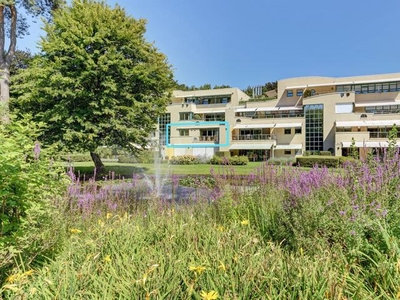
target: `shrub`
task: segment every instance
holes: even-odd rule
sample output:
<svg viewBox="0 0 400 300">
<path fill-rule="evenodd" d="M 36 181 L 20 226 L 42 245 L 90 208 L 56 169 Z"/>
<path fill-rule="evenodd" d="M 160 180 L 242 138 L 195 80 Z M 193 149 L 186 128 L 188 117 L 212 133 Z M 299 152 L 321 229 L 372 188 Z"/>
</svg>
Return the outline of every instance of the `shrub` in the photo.
<svg viewBox="0 0 400 300">
<path fill-rule="evenodd" d="M 211 159 L 210 162 L 210 164 L 217 165 L 247 165 L 249 162 L 249 160 L 247 156 L 238 156 L 226 157 L 222 157 L 214 155 Z"/>
<path fill-rule="evenodd" d="M 136 163 L 138 162 L 136 157 L 129 155 L 119 155 L 118 158 L 118 163 Z"/>
<path fill-rule="evenodd" d="M 337 157 L 316 156 L 309 156 L 307 157 L 297 157 L 296 160 L 296 165 L 300 165 L 302 167 L 312 167 L 316 165 L 320 166 L 333 167 L 335 168 L 339 166 L 339 158 Z"/>
<path fill-rule="evenodd" d="M 169 161 L 170 164 L 177 165 L 189 165 L 196 164 L 200 163 L 199 159 L 195 156 L 191 155 L 183 155 L 181 156 L 173 156 Z"/>
<path fill-rule="evenodd" d="M 281 157 L 279 158 L 270 158 L 268 161 L 269 164 L 276 165 L 281 165 L 279 166 L 286 165 L 291 165 L 295 164 L 296 160 L 295 158 Z"/>
<path fill-rule="evenodd" d="M 320 151 L 320 155 L 323 156 L 330 156 L 333 154 L 329 151 Z"/>
<path fill-rule="evenodd" d="M 0 153 L 0 180 L 1 184 L 0 203 L 2 203 L 0 214 L 0 282 L 4 281 L 4 277 L 17 263 L 27 265 L 34 259 L 46 253 L 56 242 L 49 238 L 49 234 L 54 233 L 49 225 L 51 219 L 55 212 L 53 208 L 53 201 L 59 198 L 65 191 L 67 181 L 63 170 L 52 165 L 45 151 L 41 151 L 39 143 L 31 139 L 40 129 L 38 125 L 31 123 L 27 124 L 19 122 L 14 122 L 9 126 L 0 125 L 0 142 L 1 146 Z"/>
</svg>

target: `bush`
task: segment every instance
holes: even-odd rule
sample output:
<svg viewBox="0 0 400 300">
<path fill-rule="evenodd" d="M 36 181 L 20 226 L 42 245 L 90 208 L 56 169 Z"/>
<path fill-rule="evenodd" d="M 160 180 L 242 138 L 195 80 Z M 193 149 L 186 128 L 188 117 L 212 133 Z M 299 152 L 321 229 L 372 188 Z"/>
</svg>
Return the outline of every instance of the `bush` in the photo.
<svg viewBox="0 0 400 300">
<path fill-rule="evenodd" d="M 320 155 L 323 156 L 330 156 L 333 154 L 329 151 L 320 151 Z"/>
<path fill-rule="evenodd" d="M 274 165 L 278 165 L 283 166 L 290 165 L 290 166 L 296 163 L 296 159 L 295 158 L 281 157 L 279 158 L 271 158 L 268 160 L 268 164 Z"/>
<path fill-rule="evenodd" d="M 215 155 L 211 158 L 210 163 L 210 164 L 215 165 L 247 165 L 249 162 L 249 160 L 247 156 L 238 156 L 226 157 L 222 157 Z"/>
<path fill-rule="evenodd" d="M 53 203 L 65 192 L 67 181 L 63 169 L 55 167 L 46 156 L 46 152 L 41 150 L 39 143 L 31 139 L 40 129 L 36 124 L 26 124 L 14 121 L 11 125 L 0 125 L 0 142 L 1 146 L 0 153 L 0 178 L 1 186 L 0 201 L 2 205 L 0 213 L 0 284 L 8 274 L 17 264 L 24 264 L 26 269 L 34 259 L 46 255 L 46 251 L 53 247 L 55 242 L 52 238 L 57 239 L 54 235 L 50 238 L 54 231 L 49 225 L 55 212 Z"/>
<path fill-rule="evenodd" d="M 306 157 L 297 157 L 296 160 L 296 165 L 300 165 L 302 167 L 313 167 L 316 165 L 320 166 L 333 167 L 335 168 L 339 166 L 339 158 L 337 157 L 316 156 L 308 156 Z"/>
<path fill-rule="evenodd" d="M 118 163 L 136 163 L 138 162 L 136 157 L 129 155 L 119 155 L 118 158 Z"/>
<path fill-rule="evenodd" d="M 183 155 L 181 156 L 173 156 L 169 161 L 170 164 L 177 165 L 189 165 L 196 164 L 200 163 L 199 159 L 195 156 L 191 155 Z"/>
<path fill-rule="evenodd" d="M 359 160 L 356 159 L 352 157 L 348 157 L 342 156 L 340 157 L 339 158 L 339 165 L 342 166 L 347 163 L 355 163 L 359 161 Z"/>
</svg>

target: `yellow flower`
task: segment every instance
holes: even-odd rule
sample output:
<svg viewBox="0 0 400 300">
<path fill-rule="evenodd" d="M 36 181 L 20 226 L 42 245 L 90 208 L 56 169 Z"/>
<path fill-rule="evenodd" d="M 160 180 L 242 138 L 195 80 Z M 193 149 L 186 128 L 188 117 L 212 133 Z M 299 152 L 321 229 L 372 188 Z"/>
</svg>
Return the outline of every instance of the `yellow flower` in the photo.
<svg viewBox="0 0 400 300">
<path fill-rule="evenodd" d="M 8 278 L 7 276 L 6 282 L 13 283 L 17 282 L 33 274 L 34 272 L 34 270 L 29 270 L 25 272 L 20 274 L 21 273 L 10 275 Z"/>
<path fill-rule="evenodd" d="M 21 277 L 20 274 L 14 274 L 9 276 L 8 276 L 6 280 L 6 282 L 12 283 L 17 282 L 20 278 Z"/>
<path fill-rule="evenodd" d="M 98 223 L 100 226 L 100 227 L 104 227 L 105 223 L 101 220 L 99 218 Z"/>
<path fill-rule="evenodd" d="M 201 266 L 190 266 L 189 270 L 194 272 L 199 275 L 203 273 L 206 269 L 205 267 Z"/>
<path fill-rule="evenodd" d="M 105 262 L 111 262 L 111 258 L 110 255 L 106 255 L 103 260 Z"/>
<path fill-rule="evenodd" d="M 81 230 L 75 228 L 71 228 L 70 231 L 70 232 L 74 234 L 78 234 L 82 232 Z"/>
<path fill-rule="evenodd" d="M 212 290 L 208 292 L 208 293 L 204 291 L 201 292 L 200 296 L 201 296 L 203 300 L 213 300 L 218 299 L 219 296 L 217 292 Z"/>
<path fill-rule="evenodd" d="M 248 224 L 249 226 L 249 220 L 243 220 L 242 222 L 241 220 L 241 225 L 247 226 Z"/>
<path fill-rule="evenodd" d="M 225 230 L 224 226 L 218 226 L 217 229 L 218 231 L 222 232 L 226 231 Z"/>
<path fill-rule="evenodd" d="M 111 218 L 112 217 L 112 213 L 108 213 L 107 212 L 106 217 L 107 220 Z"/>
<path fill-rule="evenodd" d="M 29 270 L 25 272 L 21 275 L 23 277 L 32 275 L 34 272 L 34 270 Z"/>
<path fill-rule="evenodd" d="M 218 268 L 224 271 L 226 271 L 226 267 L 224 263 L 221 261 L 220 260 L 220 264 Z"/>
</svg>

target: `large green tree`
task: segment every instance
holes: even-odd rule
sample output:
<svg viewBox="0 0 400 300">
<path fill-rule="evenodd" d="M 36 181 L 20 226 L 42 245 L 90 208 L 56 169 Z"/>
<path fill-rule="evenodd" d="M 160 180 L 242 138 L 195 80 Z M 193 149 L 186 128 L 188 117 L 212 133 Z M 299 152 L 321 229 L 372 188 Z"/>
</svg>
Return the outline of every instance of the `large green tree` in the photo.
<svg viewBox="0 0 400 300">
<path fill-rule="evenodd" d="M 13 87 L 16 93 L 15 106 L 19 112 L 30 113 L 35 121 L 43 121 L 48 125 L 41 138 L 44 142 L 58 145 L 70 151 L 89 151 L 97 169 L 97 174 L 104 172 L 104 167 L 96 150 L 101 145 L 117 145 L 137 151 L 138 145 L 143 147 L 147 144 L 149 135 L 154 129 L 158 116 L 164 112 L 170 97 L 170 90 L 174 84 L 172 70 L 165 56 L 156 49 L 153 44 L 146 41 L 144 36 L 146 21 L 128 16 L 123 8 L 116 6 L 112 8 L 104 2 L 98 2 L 91 0 L 73 0 L 71 6 L 55 12 L 51 23 L 44 24 L 46 35 L 40 42 L 41 53 L 30 64 L 29 68 L 20 72 Z"/>
<path fill-rule="evenodd" d="M 10 69 L 16 53 L 17 38 L 22 37 L 28 33 L 28 27 L 27 17 L 37 17 L 41 15 L 49 18 L 51 12 L 64 4 L 64 0 L 0 0 L 0 123 L 9 123 L 9 110 L 10 88 L 10 80 L 11 82 Z"/>
</svg>

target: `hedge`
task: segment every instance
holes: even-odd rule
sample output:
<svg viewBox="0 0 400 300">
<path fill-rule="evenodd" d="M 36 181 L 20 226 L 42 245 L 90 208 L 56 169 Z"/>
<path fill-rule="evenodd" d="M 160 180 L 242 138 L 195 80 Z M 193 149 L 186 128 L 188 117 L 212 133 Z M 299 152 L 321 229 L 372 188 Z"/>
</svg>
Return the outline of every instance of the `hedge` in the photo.
<svg viewBox="0 0 400 300">
<path fill-rule="evenodd" d="M 298 165 L 302 167 L 314 167 L 315 165 L 322 166 L 337 168 L 339 165 L 339 157 L 325 156 L 308 156 L 306 157 L 297 157 L 296 160 L 296 165 Z"/>
<path fill-rule="evenodd" d="M 249 162 L 249 160 L 247 156 L 238 156 L 226 157 L 222 157 L 215 155 L 214 155 L 212 159 L 210 161 L 211 164 L 216 165 L 247 165 Z"/>
</svg>

